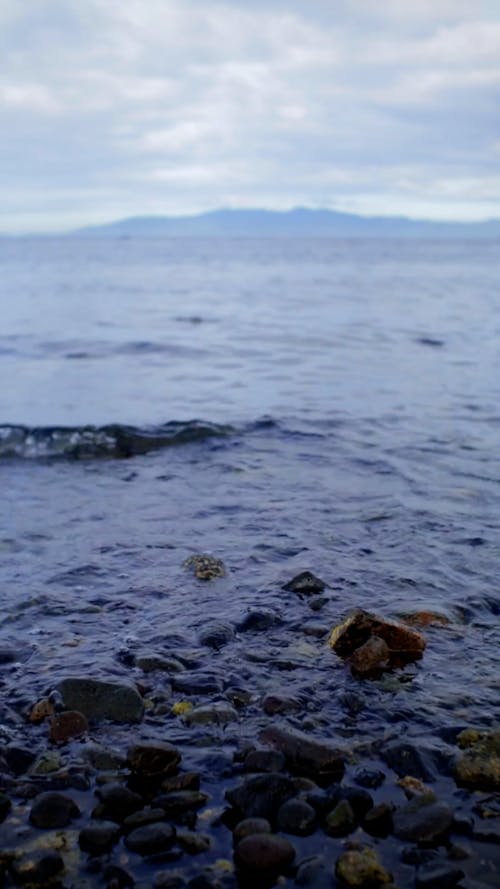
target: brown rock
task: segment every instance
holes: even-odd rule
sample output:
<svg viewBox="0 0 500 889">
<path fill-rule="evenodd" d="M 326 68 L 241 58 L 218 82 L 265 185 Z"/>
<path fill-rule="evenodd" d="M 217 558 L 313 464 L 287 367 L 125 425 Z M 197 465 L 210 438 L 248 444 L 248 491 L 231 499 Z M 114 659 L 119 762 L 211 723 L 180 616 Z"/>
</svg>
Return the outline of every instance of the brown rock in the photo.
<svg viewBox="0 0 500 889">
<path fill-rule="evenodd" d="M 34 705 L 30 713 L 30 721 L 34 723 L 42 722 L 46 718 L 52 716 L 54 713 L 54 706 L 48 698 L 43 698 Z"/>
<path fill-rule="evenodd" d="M 80 737 L 88 732 L 89 728 L 88 722 L 85 716 L 81 713 L 77 711 L 65 711 L 53 716 L 50 720 L 50 729 L 49 736 L 52 741 L 56 743 L 64 743 L 73 738 Z"/>
<path fill-rule="evenodd" d="M 351 667 L 355 672 L 365 674 L 384 667 L 388 663 L 390 656 L 390 650 L 385 641 L 378 636 L 373 635 L 365 643 L 355 650 L 348 660 Z"/>
<path fill-rule="evenodd" d="M 392 654 L 404 655 L 408 658 L 413 659 L 420 657 L 426 645 L 424 637 L 418 632 L 403 624 L 383 618 L 360 609 L 356 609 L 340 624 L 332 629 L 329 639 L 329 645 L 339 656 L 346 658 L 350 656 L 373 636 L 378 637 L 384 641 Z"/>
<path fill-rule="evenodd" d="M 445 615 L 438 612 L 427 610 L 422 610 L 413 612 L 401 614 L 400 617 L 402 621 L 410 626 L 415 627 L 424 628 L 430 626 L 447 626 L 451 624 L 451 620 Z"/>
</svg>

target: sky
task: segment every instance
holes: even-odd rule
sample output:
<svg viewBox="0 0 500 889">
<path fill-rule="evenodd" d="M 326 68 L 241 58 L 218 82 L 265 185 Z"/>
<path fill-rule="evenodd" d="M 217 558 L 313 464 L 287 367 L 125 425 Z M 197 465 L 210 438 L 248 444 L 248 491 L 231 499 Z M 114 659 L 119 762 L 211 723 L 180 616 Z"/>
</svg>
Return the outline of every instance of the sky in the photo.
<svg viewBox="0 0 500 889">
<path fill-rule="evenodd" d="M 405 215 L 416 218 L 471 220 L 500 217 L 500 0 L 220 0 L 0 0 L 0 232 L 54 231 L 136 215 L 187 215 L 221 207 L 264 207 L 283 210 L 296 206 L 323 207 L 366 215 Z"/>
</svg>

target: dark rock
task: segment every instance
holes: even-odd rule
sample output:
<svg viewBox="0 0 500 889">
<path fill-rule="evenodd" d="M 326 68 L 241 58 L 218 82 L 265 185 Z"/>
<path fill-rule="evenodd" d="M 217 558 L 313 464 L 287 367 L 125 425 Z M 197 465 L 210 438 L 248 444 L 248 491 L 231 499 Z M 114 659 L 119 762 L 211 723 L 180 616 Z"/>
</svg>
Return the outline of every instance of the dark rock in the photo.
<svg viewBox="0 0 500 889">
<path fill-rule="evenodd" d="M 357 826 L 357 819 L 348 800 L 345 799 L 340 801 L 330 813 L 326 816 L 324 827 L 326 832 L 329 836 L 336 837 L 348 836 Z"/>
<path fill-rule="evenodd" d="M 364 846 L 357 849 L 352 849 L 342 853 L 337 860 L 335 867 L 335 875 L 347 887 L 370 887 L 370 889 L 388 884 L 392 881 L 392 874 L 383 867 L 378 857 L 376 850 L 370 847 Z"/>
<path fill-rule="evenodd" d="M 131 771 L 141 778 L 151 779 L 160 781 L 175 772 L 181 760 L 181 756 L 178 750 L 168 742 L 136 744 L 127 751 L 127 764 Z"/>
<path fill-rule="evenodd" d="M 487 731 L 468 729 L 459 734 L 457 742 L 463 752 L 458 755 L 454 768 L 454 776 L 457 783 L 472 790 L 483 790 L 488 791 L 500 789 L 500 730 Z"/>
<path fill-rule="evenodd" d="M 369 674 L 375 671 L 383 668 L 388 664 L 390 657 L 390 650 L 385 641 L 379 637 L 374 635 L 369 638 L 366 642 L 354 651 L 352 655 L 348 658 L 348 662 L 354 672 L 360 675 Z"/>
<path fill-rule="evenodd" d="M 200 786 L 200 776 L 198 772 L 184 772 L 184 773 L 166 778 L 161 782 L 161 789 L 166 793 L 174 792 L 182 790 L 199 790 Z"/>
<path fill-rule="evenodd" d="M 37 754 L 36 750 L 28 749 L 14 744 L 10 744 L 3 747 L 2 752 L 3 758 L 8 768 L 14 775 L 19 776 L 25 773 L 36 759 Z"/>
<path fill-rule="evenodd" d="M 70 823 L 72 819 L 80 815 L 80 811 L 78 807 L 72 799 L 60 793 L 50 791 L 39 794 L 35 799 L 32 806 L 30 814 L 30 820 L 32 824 L 39 828 L 61 828 L 65 827 Z"/>
<path fill-rule="evenodd" d="M 52 880 L 64 870 L 64 862 L 61 856 L 58 852 L 50 850 L 38 850 L 30 853 L 26 853 L 17 858 L 11 863 L 10 868 L 15 883 L 21 885 L 45 887 L 51 884 Z"/>
<path fill-rule="evenodd" d="M 308 606 L 313 612 L 317 612 L 321 610 L 327 604 L 329 600 L 329 596 L 315 596 L 310 598 L 308 602 Z"/>
<path fill-rule="evenodd" d="M 80 711 L 88 720 L 98 720 L 107 719 L 118 722 L 137 722 L 141 720 L 143 715 L 143 702 L 141 697 L 134 686 L 125 682 L 105 681 L 83 677 L 85 678 L 68 678 L 58 683 L 57 688 L 61 695 L 66 709 Z"/>
<path fill-rule="evenodd" d="M 362 819 L 373 806 L 373 799 L 366 789 L 345 785 L 330 791 L 331 800 L 336 802 L 343 799 L 348 801 L 357 819 Z"/>
<path fill-rule="evenodd" d="M 115 889 L 131 889 L 134 887 L 135 883 L 134 879 L 130 873 L 122 868 L 114 864 L 107 864 L 103 870 L 103 877 L 108 883 L 108 887 L 112 886 Z"/>
<path fill-rule="evenodd" d="M 364 709 L 366 705 L 366 700 L 364 696 L 356 692 L 346 691 L 339 694 L 339 703 L 348 714 L 349 716 L 353 717 L 359 715 Z"/>
<path fill-rule="evenodd" d="M 372 636 L 376 636 L 385 642 L 393 655 L 404 656 L 404 660 L 413 660 L 421 657 L 426 645 L 424 637 L 418 632 L 402 624 L 372 614 L 361 609 L 356 609 L 339 625 L 332 629 L 329 639 L 330 646 L 340 657 L 348 658 L 358 649 L 366 643 Z"/>
<path fill-rule="evenodd" d="M 96 793 L 101 802 L 102 806 L 103 815 L 108 818 L 119 823 L 123 822 L 126 817 L 134 812 L 143 808 L 144 803 L 142 798 L 139 794 L 120 784 L 116 783 L 110 783 L 96 790 Z"/>
<path fill-rule="evenodd" d="M 268 715 L 284 714 L 302 711 L 304 708 L 300 701 L 294 698 L 274 693 L 267 693 L 262 700 L 262 707 L 265 713 Z"/>
<path fill-rule="evenodd" d="M 224 725 L 238 719 L 238 713 L 227 701 L 216 701 L 205 705 L 197 707 L 189 711 L 185 715 L 185 720 L 188 725 L 206 725 L 210 724 L 219 725 Z"/>
<path fill-rule="evenodd" d="M 289 591 L 308 596 L 320 593 L 325 589 L 325 583 L 311 572 L 309 571 L 304 571 L 297 575 L 288 582 L 282 586 L 283 590 Z"/>
<path fill-rule="evenodd" d="M 304 733 L 288 729 L 271 726 L 261 733 L 260 740 L 279 750 L 284 754 L 287 766 L 292 772 L 313 777 L 318 783 L 322 781 L 332 782 L 341 780 L 344 772 L 344 764 L 343 753 L 336 747 L 327 741 L 319 741 Z"/>
<path fill-rule="evenodd" d="M 218 677 L 202 672 L 191 672 L 183 674 L 177 675 L 173 677 L 172 682 L 173 689 L 177 692 L 189 695 L 220 693 L 223 689 L 223 683 Z"/>
<path fill-rule="evenodd" d="M 11 648 L 7 646 L 1 645 L 0 648 L 0 666 L 13 663 L 20 659 L 20 653 L 15 649 Z"/>
<path fill-rule="evenodd" d="M 206 554 L 198 554 L 190 557 L 183 562 L 184 567 L 189 568 L 198 580 L 209 581 L 218 578 L 224 577 L 226 573 L 224 563 L 219 559 Z"/>
<path fill-rule="evenodd" d="M 92 855 L 97 856 L 108 853 L 118 841 L 120 833 L 119 829 L 115 823 L 105 821 L 98 824 L 86 826 L 80 831 L 78 843 L 82 851 L 87 852 Z"/>
<path fill-rule="evenodd" d="M 213 649 L 218 650 L 226 644 L 234 639 L 235 634 L 232 626 L 223 622 L 218 621 L 207 624 L 200 633 L 199 638 L 200 644 Z"/>
<path fill-rule="evenodd" d="M 136 655 L 134 659 L 134 665 L 146 673 L 150 673 L 156 671 L 172 673 L 182 672 L 185 668 L 181 662 L 172 657 L 168 657 L 158 653 L 152 652 L 141 652 Z"/>
<path fill-rule="evenodd" d="M 4 821 L 8 814 L 10 810 L 12 805 L 10 800 L 4 793 L 0 792 L 0 823 Z"/>
<path fill-rule="evenodd" d="M 386 837 L 392 832 L 393 826 L 393 805 L 383 802 L 373 807 L 367 812 L 362 820 L 363 829 L 372 836 L 377 837 Z"/>
<path fill-rule="evenodd" d="M 211 839 L 209 836 L 184 830 L 177 830 L 177 842 L 184 852 L 191 855 L 197 855 L 208 851 L 211 847 Z"/>
<path fill-rule="evenodd" d="M 271 825 L 267 819 L 254 817 L 255 818 L 247 818 L 238 822 L 234 829 L 233 834 L 234 841 L 235 843 L 247 836 L 258 833 L 271 833 Z"/>
<path fill-rule="evenodd" d="M 411 776 L 419 779 L 423 781 L 432 781 L 436 779 L 436 773 L 431 756 L 426 750 L 409 742 L 401 742 L 397 741 L 387 745 L 381 750 L 381 755 L 389 767 L 400 777 Z"/>
<path fill-rule="evenodd" d="M 317 818 L 314 808 L 303 799 L 293 798 L 282 804 L 277 813 L 277 825 L 280 830 L 298 836 L 306 836 L 312 834 L 316 828 Z"/>
<path fill-rule="evenodd" d="M 127 835 L 124 842 L 127 848 L 131 851 L 144 856 L 154 855 L 169 850 L 174 843 L 176 834 L 173 826 L 165 823 L 155 823 L 138 828 Z"/>
<path fill-rule="evenodd" d="M 245 771 L 262 773 L 265 772 L 278 772 L 282 771 L 285 765 L 285 758 L 283 753 L 277 750 L 262 749 L 250 751 L 246 756 L 244 762 Z"/>
<path fill-rule="evenodd" d="M 440 854 L 436 849 L 426 848 L 422 848 L 414 846 L 403 847 L 401 854 L 401 861 L 406 864 L 418 867 L 424 864 L 441 860 Z"/>
<path fill-rule="evenodd" d="M 425 797 L 414 797 L 407 805 L 396 810 L 393 816 L 394 824 L 394 833 L 398 838 L 415 842 L 438 842 L 448 832 L 453 820 L 453 812 L 447 804 L 440 802 L 430 801 Z"/>
<path fill-rule="evenodd" d="M 125 818 L 122 825 L 123 830 L 125 833 L 129 833 L 133 830 L 146 825 L 163 821 L 166 819 L 166 814 L 164 810 L 158 807 L 156 808 L 145 808 L 133 813 Z"/>
<path fill-rule="evenodd" d="M 464 872 L 454 864 L 442 861 L 425 863 L 417 869 L 415 885 L 416 889 L 451 889 L 464 877 Z"/>
<path fill-rule="evenodd" d="M 200 791 L 190 790 L 182 790 L 176 792 L 161 794 L 156 797 L 154 801 L 154 805 L 164 810 L 167 818 L 176 818 L 181 816 L 188 812 L 197 810 L 205 805 L 210 797 L 207 794 Z"/>
<path fill-rule="evenodd" d="M 235 860 L 238 865 L 248 871 L 259 872 L 282 872 L 288 868 L 295 858 L 295 849 L 285 838 L 271 834 L 261 834 L 249 835 L 241 840 L 238 844 L 235 851 Z"/>
<path fill-rule="evenodd" d="M 256 610 L 252 610 L 246 614 L 242 620 L 237 624 L 236 629 L 238 633 L 264 631 L 283 622 L 281 617 L 275 613 L 266 611 Z"/>
<path fill-rule="evenodd" d="M 379 769 L 371 768 L 361 768 L 356 770 L 353 777 L 354 782 L 364 788 L 374 789 L 380 786 L 385 780 L 385 773 Z"/>
<path fill-rule="evenodd" d="M 56 743 L 66 743 L 69 739 L 80 737 L 88 732 L 89 728 L 88 722 L 85 716 L 81 712 L 69 710 L 58 713 L 51 717 L 49 734 L 50 740 Z"/>
<path fill-rule="evenodd" d="M 281 805 L 288 799 L 296 795 L 296 788 L 294 780 L 280 773 L 270 773 L 246 777 L 241 785 L 226 792 L 226 798 L 242 817 L 249 818 L 265 818 L 273 822 Z"/>
</svg>

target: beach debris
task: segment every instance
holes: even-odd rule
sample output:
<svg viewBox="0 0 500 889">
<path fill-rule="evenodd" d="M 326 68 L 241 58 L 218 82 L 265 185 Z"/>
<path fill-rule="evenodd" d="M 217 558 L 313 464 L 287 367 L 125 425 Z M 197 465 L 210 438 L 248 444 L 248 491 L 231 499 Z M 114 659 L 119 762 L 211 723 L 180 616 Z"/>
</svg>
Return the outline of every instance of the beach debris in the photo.
<svg viewBox="0 0 500 889">
<path fill-rule="evenodd" d="M 197 554 L 191 556 L 184 561 L 183 566 L 191 570 L 197 579 L 203 581 L 209 581 L 217 578 L 221 578 L 226 575 L 226 571 L 223 561 L 207 554 Z"/>
</svg>

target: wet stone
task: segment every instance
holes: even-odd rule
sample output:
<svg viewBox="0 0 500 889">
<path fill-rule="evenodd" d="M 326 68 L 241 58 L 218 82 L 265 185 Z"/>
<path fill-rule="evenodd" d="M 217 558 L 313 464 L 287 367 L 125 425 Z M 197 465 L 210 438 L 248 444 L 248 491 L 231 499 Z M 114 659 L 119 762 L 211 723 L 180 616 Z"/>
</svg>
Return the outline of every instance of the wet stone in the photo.
<svg viewBox="0 0 500 889">
<path fill-rule="evenodd" d="M 183 790 L 199 790 L 200 786 L 200 776 L 198 772 L 184 772 L 184 773 L 166 778 L 161 782 L 161 789 L 166 793 Z"/>
<path fill-rule="evenodd" d="M 367 612 L 362 609 L 356 609 L 341 623 L 332 629 L 329 639 L 330 647 L 341 657 L 345 658 L 350 656 L 373 636 L 377 637 L 383 640 L 391 651 L 400 655 L 404 653 L 410 659 L 419 658 L 424 650 L 426 643 L 424 637 L 418 632 L 403 624 L 398 623 Z"/>
<path fill-rule="evenodd" d="M 322 592 L 325 588 L 325 583 L 319 578 L 309 571 L 304 571 L 293 577 L 292 579 L 282 586 L 282 589 L 286 591 L 294 592 L 300 595 L 311 596 Z"/>
<path fill-rule="evenodd" d="M 132 876 L 127 870 L 117 865 L 109 863 L 103 868 L 103 878 L 107 881 L 108 887 L 113 885 L 113 889 L 132 889 L 135 884 L 134 878 Z"/>
<path fill-rule="evenodd" d="M 267 819 L 255 817 L 244 819 L 237 824 L 234 829 L 233 834 L 234 841 L 235 843 L 247 836 L 258 833 L 271 833 L 271 824 Z"/>
<path fill-rule="evenodd" d="M 279 809 L 277 815 L 277 824 L 279 829 L 290 834 L 300 836 L 306 836 L 313 833 L 317 824 L 317 820 L 316 813 L 313 807 L 304 800 L 300 799 L 290 799 L 283 804 Z"/>
<path fill-rule="evenodd" d="M 88 722 L 85 716 L 81 712 L 69 710 L 54 715 L 50 720 L 50 727 L 49 734 L 50 740 L 56 743 L 64 743 L 71 739 L 80 737 L 88 732 L 89 728 Z"/>
<path fill-rule="evenodd" d="M 209 836 L 184 830 L 177 830 L 177 841 L 185 853 L 192 855 L 197 855 L 208 851 L 211 847 L 211 840 Z"/>
<path fill-rule="evenodd" d="M 58 852 L 50 850 L 38 850 L 31 853 L 24 854 L 14 860 L 11 865 L 10 868 L 14 882 L 21 885 L 45 887 L 50 884 L 55 877 L 64 870 L 64 862 L 61 856 Z"/>
<path fill-rule="evenodd" d="M 396 810 L 393 817 L 394 823 L 394 834 L 400 839 L 416 842 L 439 842 L 444 835 L 448 832 L 453 820 L 453 814 L 451 809 L 446 803 L 430 801 L 425 797 L 415 797 L 405 806 Z"/>
<path fill-rule="evenodd" d="M 223 688 L 222 680 L 219 677 L 202 672 L 185 672 L 187 673 L 174 676 L 172 680 L 172 684 L 174 691 L 188 695 L 198 695 L 218 693 L 222 692 Z"/>
<path fill-rule="evenodd" d="M 322 780 L 330 782 L 342 779 L 344 771 L 344 761 L 342 752 L 332 744 L 326 741 L 320 741 L 305 733 L 279 727 L 271 726 L 261 733 L 260 740 L 279 750 L 284 754 L 287 766 L 294 773 L 308 775 L 318 782 Z"/>
<path fill-rule="evenodd" d="M 96 856 L 108 853 L 118 841 L 120 834 L 119 829 L 115 823 L 103 821 L 97 824 L 84 827 L 80 832 L 78 841 L 81 850 L 90 854 Z"/>
<path fill-rule="evenodd" d="M 84 745 L 81 754 L 84 761 L 89 763 L 89 765 L 99 771 L 113 770 L 121 768 L 125 763 L 125 758 L 122 753 L 94 742 L 90 742 Z"/>
<path fill-rule="evenodd" d="M 127 835 L 124 842 L 127 848 L 131 851 L 144 856 L 154 855 L 169 850 L 175 842 L 175 828 L 169 824 L 161 823 L 155 823 L 138 828 Z"/>
<path fill-rule="evenodd" d="M 134 659 L 134 665 L 146 673 L 149 673 L 157 671 L 161 672 L 174 673 L 181 672 L 185 669 L 183 664 L 174 658 L 165 656 L 154 652 L 143 652 L 136 655 Z"/>
<path fill-rule="evenodd" d="M 126 834 L 138 828 L 146 825 L 163 821 L 166 819 L 166 814 L 164 809 L 158 807 L 156 808 L 146 808 L 133 813 L 125 818 L 122 825 L 123 830 Z"/>
<path fill-rule="evenodd" d="M 155 743 L 149 743 L 137 744 L 128 749 L 126 763 L 133 773 L 143 778 L 160 780 L 175 772 L 181 760 L 181 756 L 178 750 L 168 742 L 159 742 Z"/>
<path fill-rule="evenodd" d="M 329 836 L 336 837 L 348 836 L 356 827 L 358 821 L 348 800 L 341 800 L 331 812 L 326 816 L 324 827 L 326 832 Z"/>
<path fill-rule="evenodd" d="M 500 789 L 500 730 L 486 731 L 469 729 L 460 733 L 457 742 L 462 751 L 457 757 L 454 768 L 454 776 L 457 783 L 472 790 L 483 790 L 488 791 Z"/>
<path fill-rule="evenodd" d="M 455 864 L 442 861 L 430 862 L 421 865 L 417 870 L 415 884 L 416 889 L 451 889 L 464 877 L 464 872 Z"/>
<path fill-rule="evenodd" d="M 235 861 L 242 869 L 255 872 L 282 872 L 290 866 L 295 857 L 295 849 L 289 841 L 282 837 L 271 834 L 260 833 L 250 835 L 242 839 L 238 844 L 235 851 Z"/>
<path fill-rule="evenodd" d="M 359 786 L 370 789 L 374 789 L 380 786 L 385 780 L 385 773 L 379 769 L 371 768 L 358 768 L 354 774 L 353 779 Z"/>
<path fill-rule="evenodd" d="M 285 758 L 282 751 L 263 749 L 259 750 L 250 751 L 245 758 L 244 763 L 245 771 L 261 773 L 266 772 L 279 772 L 283 770 L 285 765 Z"/>
<path fill-rule="evenodd" d="M 143 715 L 143 702 L 141 697 L 134 686 L 128 683 L 98 680 L 86 677 L 80 678 L 67 678 L 58 683 L 56 690 L 60 693 L 66 709 L 80 711 L 87 719 L 96 721 L 107 719 L 118 722 L 137 722 L 141 720 Z"/>
<path fill-rule="evenodd" d="M 80 811 L 73 799 L 60 793 L 50 791 L 39 794 L 35 799 L 32 806 L 30 814 L 30 820 L 33 825 L 39 828 L 48 829 L 62 828 L 67 826 L 72 819 L 80 815 Z"/>
<path fill-rule="evenodd" d="M 143 800 L 141 796 L 123 785 L 116 783 L 110 783 L 95 791 L 101 803 L 102 809 L 104 815 L 114 821 L 121 823 L 129 815 L 143 807 Z"/>
<path fill-rule="evenodd" d="M 392 874 L 384 868 L 380 861 L 377 853 L 373 848 L 365 846 L 358 849 L 348 850 L 340 855 L 335 866 L 335 874 L 345 885 L 354 889 L 365 887 L 372 889 L 391 882 Z"/>
<path fill-rule="evenodd" d="M 200 644 L 213 649 L 218 650 L 234 639 L 235 634 L 232 626 L 226 623 L 220 622 L 213 622 L 206 625 L 200 633 L 199 638 Z"/>
<path fill-rule="evenodd" d="M 296 795 L 296 788 L 294 780 L 279 773 L 260 774 L 246 778 L 238 787 L 226 791 L 226 797 L 230 804 L 243 816 L 247 818 L 259 817 L 273 821 L 281 805 L 288 799 Z"/>
<path fill-rule="evenodd" d="M 267 693 L 262 700 L 262 708 L 267 715 L 285 714 L 290 713 L 299 712 L 303 710 L 303 705 L 297 699 L 283 695 L 272 693 Z"/>
<path fill-rule="evenodd" d="M 432 758 L 430 753 L 421 747 L 409 742 L 396 742 L 385 745 L 381 751 L 381 755 L 387 764 L 399 777 L 403 778 L 409 776 L 425 781 L 432 781 L 436 779 L 436 772 Z"/>
<path fill-rule="evenodd" d="M 390 650 L 385 641 L 377 636 L 373 635 L 366 642 L 354 651 L 352 655 L 348 658 L 348 662 L 354 672 L 360 675 L 369 674 L 386 666 L 390 657 Z"/>
<path fill-rule="evenodd" d="M 236 629 L 238 633 L 255 632 L 259 632 L 267 630 L 274 626 L 281 624 L 282 620 L 278 614 L 263 610 L 251 610 L 237 624 Z"/>
<path fill-rule="evenodd" d="M 12 804 L 9 798 L 2 792 L 0 792 L 0 823 L 4 821 L 8 814 L 11 809 Z"/>
<path fill-rule="evenodd" d="M 202 792 L 193 790 L 185 790 L 158 795 L 154 801 L 154 805 L 164 810 L 165 814 L 167 818 L 177 818 L 182 816 L 187 812 L 195 811 L 204 806 L 209 799 L 208 794 Z"/>
<path fill-rule="evenodd" d="M 393 805 L 384 802 L 375 806 L 366 813 L 362 821 L 363 829 L 372 836 L 377 837 L 386 837 L 392 832 L 393 826 Z"/>
<path fill-rule="evenodd" d="M 219 559 L 207 554 L 198 554 L 190 557 L 183 562 L 184 567 L 190 569 L 197 579 L 203 581 L 209 581 L 218 578 L 224 577 L 226 573 L 224 563 Z"/>
<path fill-rule="evenodd" d="M 35 751 L 13 744 L 9 744 L 1 749 L 2 756 L 8 768 L 14 775 L 19 776 L 26 773 L 35 760 L 37 755 Z"/>
<path fill-rule="evenodd" d="M 221 725 L 225 725 L 239 718 L 238 713 L 229 703 L 223 701 L 213 702 L 213 703 L 197 707 L 185 714 L 185 720 L 188 725 L 205 725 L 210 724 Z"/>
</svg>

